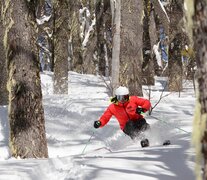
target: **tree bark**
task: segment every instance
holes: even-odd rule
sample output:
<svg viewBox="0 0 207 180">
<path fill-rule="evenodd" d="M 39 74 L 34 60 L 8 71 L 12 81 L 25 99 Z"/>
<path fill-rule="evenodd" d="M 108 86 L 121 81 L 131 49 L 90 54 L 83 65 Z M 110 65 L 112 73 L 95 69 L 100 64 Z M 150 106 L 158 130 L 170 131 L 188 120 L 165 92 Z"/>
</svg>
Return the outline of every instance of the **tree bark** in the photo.
<svg viewBox="0 0 207 180">
<path fill-rule="evenodd" d="M 143 1 L 131 0 L 125 0 L 127 1 L 122 1 L 121 6 L 121 30 L 120 59 L 120 84 L 128 86 L 129 88 L 130 93 L 136 95 L 141 96 L 143 95 L 142 90 L 142 84 L 141 80 L 142 76 L 142 65 L 143 61 L 142 50 L 143 45 L 142 40 L 143 31 L 142 20 L 143 5 Z"/>
<path fill-rule="evenodd" d="M 96 24 L 97 42 L 97 53 L 99 74 L 105 76 L 106 63 L 105 58 L 105 52 L 104 48 L 105 42 L 104 35 L 105 31 L 104 24 L 104 5 L 102 1 L 103 0 L 99 0 L 101 1 L 96 2 L 96 7 L 95 11 L 96 17 Z"/>
<path fill-rule="evenodd" d="M 55 24 L 54 37 L 55 41 L 54 48 L 54 93 L 57 94 L 68 94 L 68 44 L 69 34 L 68 29 L 69 31 L 68 24 L 68 19 L 69 21 L 68 12 L 68 4 L 66 1 L 56 0 L 55 5 L 54 3 L 55 19 Z"/>
<path fill-rule="evenodd" d="M 173 91 L 180 92 L 182 91 L 182 83 L 183 77 L 182 79 L 183 74 L 182 67 L 182 61 L 181 57 L 182 43 L 183 38 L 181 37 L 184 36 L 180 33 L 178 33 L 171 42 L 169 48 L 169 65 L 168 63 L 169 71 L 169 76 L 168 74 L 169 80 L 169 91 Z"/>
<path fill-rule="evenodd" d="M 91 0 L 89 1 L 82 1 L 82 8 L 83 12 L 81 13 L 81 17 L 80 22 L 82 26 L 81 32 L 82 36 L 82 49 L 83 63 L 82 65 L 83 73 L 90 74 L 97 74 L 98 71 L 97 66 L 98 68 L 98 63 L 95 53 L 97 49 L 97 35 L 96 31 L 95 26 L 91 29 L 93 21 L 96 18 L 92 15 L 95 13 L 95 3 Z M 89 15 L 90 12 L 90 17 Z"/>
<path fill-rule="evenodd" d="M 6 13 L 4 17 L 4 22 L 6 30 L 5 33 L 5 45 L 7 50 L 8 78 L 9 102 L 10 139 L 10 145 L 12 156 L 24 158 L 38 158 L 48 157 L 48 153 L 45 130 L 44 112 L 42 102 L 42 96 L 40 79 L 39 68 L 39 62 L 37 59 L 37 53 L 34 40 L 35 38 L 35 28 L 33 25 L 35 20 L 34 13 L 35 12 L 34 7 L 36 7 L 35 1 L 31 2 L 27 2 L 23 0 L 17 0 L 9 2 L 3 1 L 3 9 Z"/>
<path fill-rule="evenodd" d="M 204 163 L 204 174 L 202 178 L 203 179 L 207 179 L 207 62 L 206 64 L 207 58 L 207 25 L 206 21 L 207 17 L 207 2 L 202 0 L 194 0 L 194 7 L 195 12 L 193 17 L 194 25 L 193 37 L 194 41 L 194 45 L 196 53 L 197 67 L 196 77 L 198 82 L 198 90 L 199 94 L 198 99 L 198 104 L 196 105 L 197 113 L 194 120 L 197 125 L 195 130 L 194 131 L 194 136 L 198 137 L 196 144 L 197 144 L 197 150 L 203 151 L 196 155 L 200 157 L 201 153 L 203 153 L 203 157 Z M 200 174 L 201 170 L 197 173 L 201 176 Z M 203 161 L 198 163 L 201 164 Z"/>
<path fill-rule="evenodd" d="M 151 44 L 151 37 L 153 41 L 153 36 L 155 36 L 156 36 L 156 33 L 153 32 L 153 35 L 152 34 L 150 31 L 152 28 L 152 27 L 150 27 L 152 21 L 151 14 L 151 4 L 150 0 L 143 0 L 144 5 L 144 9 L 143 28 L 143 49 L 142 47 L 143 53 L 143 57 L 142 72 L 143 76 L 142 77 L 142 84 L 147 85 L 154 85 L 154 64 L 152 54 L 153 45 L 157 43 L 156 42 L 152 42 L 152 47 Z M 157 28 L 153 27 L 153 30 L 154 31 Z"/>
<path fill-rule="evenodd" d="M 107 34 L 109 31 L 109 27 L 107 23 L 111 22 L 108 20 L 112 18 L 108 16 L 111 14 L 109 13 L 110 5 L 110 1 L 108 0 L 101 1 L 98 1 L 96 4 L 95 15 L 96 13 L 96 25 L 97 43 L 97 54 L 99 74 L 102 75 L 106 76 L 109 75 L 109 65 L 106 65 L 110 62 L 108 62 L 109 56 L 107 42 L 108 42 L 107 38 L 108 38 Z M 108 21 L 110 22 L 107 22 Z M 110 24 L 111 26 L 111 23 Z"/>
<path fill-rule="evenodd" d="M 106 77 L 111 76 L 111 70 L 112 54 L 112 18 L 111 7 L 110 0 L 106 0 L 108 1 L 104 1 L 104 22 L 105 28 L 104 26 L 105 30 L 104 34 L 105 40 L 105 44 L 104 46 L 106 58 L 106 64 L 105 75 L 108 76 Z"/>
<path fill-rule="evenodd" d="M 71 59 L 71 70 L 81 73 L 83 73 L 83 61 L 82 46 L 80 34 L 80 26 L 79 17 L 80 1 L 78 0 L 69 0 L 70 4 L 69 11 L 70 16 L 69 23 L 69 29 L 70 35 L 69 35 L 71 43 L 72 54 L 70 55 Z"/>
<path fill-rule="evenodd" d="M 94 59 L 94 53 L 96 49 L 97 44 L 96 41 L 97 43 L 97 38 L 95 32 L 93 32 L 89 39 L 88 44 L 87 42 L 87 46 L 83 53 L 83 73 L 90 74 L 96 74 L 97 72 L 97 63 Z"/>
<path fill-rule="evenodd" d="M 159 65 L 158 65 L 155 53 L 153 52 L 154 44 L 155 46 L 158 42 L 157 29 L 155 21 L 155 13 L 153 9 L 150 14 L 149 27 L 150 44 L 151 48 L 151 58 L 152 62 L 150 67 L 154 70 L 152 71 L 151 76 L 153 76 L 154 79 L 154 75 L 158 75 L 159 73 L 159 69 L 160 71 Z"/>
<path fill-rule="evenodd" d="M 163 10 L 159 2 L 161 0 L 151 0 L 152 3 L 154 7 L 156 14 L 158 14 L 160 21 L 162 24 L 164 28 L 165 33 L 168 35 L 169 35 L 169 25 L 170 21 L 168 16 L 167 15 Z"/>
<path fill-rule="evenodd" d="M 120 37 L 121 19 L 121 5 L 122 1 L 120 0 L 116 0 L 116 6 L 114 8 L 114 13 L 111 14 L 114 14 L 114 18 L 112 28 L 113 37 L 112 48 L 112 90 L 113 90 L 119 86 L 119 80 L 120 62 L 120 40 L 121 42 Z M 113 8 L 113 5 L 112 6 Z"/>
<path fill-rule="evenodd" d="M 8 92 L 6 87 L 7 79 L 6 62 L 5 49 L 3 44 L 4 32 L 3 22 L 3 18 L 1 16 L 0 23 L 0 105 L 8 105 Z M 2 2 L 0 2 L 0 15 L 2 12 Z"/>
<path fill-rule="evenodd" d="M 41 55 L 43 55 L 42 59 L 40 59 L 44 65 L 43 68 L 41 65 L 41 69 L 42 71 L 44 70 L 53 71 L 54 67 L 54 60 L 53 39 L 54 21 L 54 17 L 53 8 L 51 0 L 38 0 L 38 5 L 36 9 L 36 17 L 39 21 L 43 19 L 44 16 L 50 17 L 49 20 L 43 22 L 38 24 L 38 41 L 37 41 L 39 52 L 39 57 L 41 53 Z M 40 43 L 39 41 L 40 39 Z M 43 48 L 42 46 L 43 44 Z"/>
<path fill-rule="evenodd" d="M 183 73 L 182 66 L 182 60 L 181 53 L 184 42 L 184 32 L 182 31 L 183 25 L 182 19 L 184 15 L 183 8 L 184 5 L 182 0 L 175 0 L 173 1 L 172 1 L 167 10 L 167 12 L 170 18 L 169 38 L 169 65 L 168 63 L 169 71 L 169 76 L 168 74 L 169 80 L 169 90 L 172 91 L 181 92 L 182 88 Z"/>
</svg>

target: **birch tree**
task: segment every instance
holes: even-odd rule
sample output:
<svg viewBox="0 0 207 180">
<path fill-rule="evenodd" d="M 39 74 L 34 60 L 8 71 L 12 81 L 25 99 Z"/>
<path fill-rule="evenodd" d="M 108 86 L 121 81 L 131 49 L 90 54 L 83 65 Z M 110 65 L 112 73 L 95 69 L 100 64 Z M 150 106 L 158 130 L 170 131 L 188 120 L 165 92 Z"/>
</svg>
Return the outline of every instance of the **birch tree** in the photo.
<svg viewBox="0 0 207 180">
<path fill-rule="evenodd" d="M 118 87 L 119 85 L 119 80 L 120 62 L 120 44 L 121 39 L 120 41 L 121 21 L 121 6 L 122 0 L 117 0 L 115 1 L 111 1 L 111 6 L 114 11 L 112 13 L 113 16 L 111 17 L 113 18 L 112 21 L 113 24 L 112 25 L 113 40 L 112 45 L 112 89 L 114 89 Z"/>
</svg>

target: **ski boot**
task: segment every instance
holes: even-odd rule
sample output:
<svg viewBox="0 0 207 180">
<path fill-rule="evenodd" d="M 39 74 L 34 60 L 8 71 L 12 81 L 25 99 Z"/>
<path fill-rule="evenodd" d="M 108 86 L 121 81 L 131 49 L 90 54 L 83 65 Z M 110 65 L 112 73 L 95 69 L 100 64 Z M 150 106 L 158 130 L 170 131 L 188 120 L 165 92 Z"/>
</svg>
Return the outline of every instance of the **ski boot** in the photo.
<svg viewBox="0 0 207 180">
<path fill-rule="evenodd" d="M 163 143 L 164 146 L 169 145 L 171 144 L 170 140 L 165 140 Z"/>
<path fill-rule="evenodd" d="M 143 139 L 143 141 L 142 139 L 140 143 L 142 148 L 144 147 L 148 147 L 149 145 L 149 140 L 147 139 Z"/>
</svg>

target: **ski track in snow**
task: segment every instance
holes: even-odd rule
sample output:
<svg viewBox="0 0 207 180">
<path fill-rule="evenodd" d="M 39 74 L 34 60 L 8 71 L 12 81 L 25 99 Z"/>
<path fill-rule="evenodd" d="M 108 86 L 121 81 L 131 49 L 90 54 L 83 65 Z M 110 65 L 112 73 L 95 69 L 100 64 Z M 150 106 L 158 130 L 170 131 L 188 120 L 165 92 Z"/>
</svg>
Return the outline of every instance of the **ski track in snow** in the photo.
<svg viewBox="0 0 207 180">
<path fill-rule="evenodd" d="M 105 127 L 97 129 L 93 129 L 93 122 L 98 119 L 105 109 L 109 104 L 109 93 L 102 79 L 99 77 L 91 75 L 83 75 L 73 72 L 69 72 L 69 95 L 54 95 L 52 85 L 52 73 L 46 72 L 41 74 L 43 93 L 43 98 L 46 126 L 46 132 L 48 143 L 49 159 L 31 160 L 23 160 L 11 158 L 9 153 L 8 142 L 9 132 L 6 117 L 7 111 L 7 107 L 0 107 L 1 121 L 0 132 L 2 136 L 0 136 L 1 143 L 0 152 L 0 160 L 4 161 L 0 164 L 0 179 L 14 180 L 23 179 L 27 180 L 30 179 L 70 180 L 113 179 L 138 179 L 158 179 L 169 180 L 174 178 L 179 179 L 183 177 L 188 180 L 194 179 L 193 173 L 192 150 L 190 147 L 191 129 L 192 114 L 194 106 L 194 96 L 190 93 L 183 93 L 179 99 L 176 93 L 163 99 L 154 110 L 152 114 L 160 120 L 157 120 L 146 114 L 146 118 L 151 127 L 150 131 L 143 135 L 150 140 L 150 147 L 145 148 L 141 148 L 140 143 L 140 139 L 133 141 L 120 130 L 117 120 L 113 117 Z M 159 98 L 161 92 L 154 87 L 151 101 L 153 105 Z M 182 163 L 174 164 L 171 160 L 174 154 L 179 154 L 178 160 Z M 162 146 L 163 141 L 170 138 L 172 145 L 168 146 Z M 186 102 L 186 96 L 190 97 Z M 7 167 L 12 169 L 8 171 Z M 171 103 L 166 106 L 167 102 Z M 184 177 L 182 171 L 185 173 Z"/>
</svg>

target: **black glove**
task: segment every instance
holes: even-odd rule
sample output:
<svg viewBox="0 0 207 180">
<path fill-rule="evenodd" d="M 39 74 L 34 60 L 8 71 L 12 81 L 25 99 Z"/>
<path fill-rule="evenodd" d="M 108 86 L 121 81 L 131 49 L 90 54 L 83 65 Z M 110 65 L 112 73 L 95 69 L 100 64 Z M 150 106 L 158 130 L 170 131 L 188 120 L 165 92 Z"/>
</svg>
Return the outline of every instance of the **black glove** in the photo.
<svg viewBox="0 0 207 180">
<path fill-rule="evenodd" d="M 144 109 L 140 107 L 137 107 L 136 112 L 138 114 L 142 114 L 140 113 L 144 112 Z"/>
<path fill-rule="evenodd" d="M 99 128 L 101 125 L 101 121 L 97 120 L 99 121 L 94 121 L 94 128 Z"/>
</svg>

